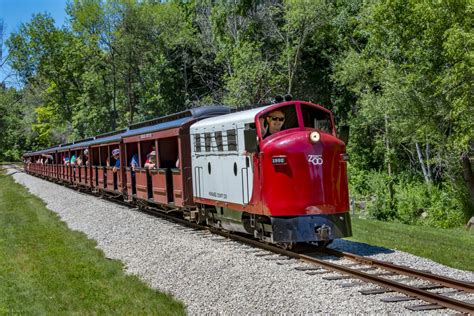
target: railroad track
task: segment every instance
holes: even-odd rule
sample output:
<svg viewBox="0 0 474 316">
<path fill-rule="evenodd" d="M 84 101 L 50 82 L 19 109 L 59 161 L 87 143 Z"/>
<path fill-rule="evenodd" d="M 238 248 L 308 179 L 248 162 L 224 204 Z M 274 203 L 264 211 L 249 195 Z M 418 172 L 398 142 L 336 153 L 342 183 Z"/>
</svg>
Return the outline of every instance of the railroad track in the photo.
<svg viewBox="0 0 474 316">
<path fill-rule="evenodd" d="M 341 252 L 331 249 L 321 249 L 313 245 L 308 244 L 294 251 L 284 249 L 250 238 L 211 227 L 200 225 L 172 215 L 163 213 L 159 209 L 143 205 L 139 205 L 139 211 L 166 219 L 197 230 L 206 231 L 264 250 L 311 264 L 314 267 L 299 267 L 295 268 L 310 274 L 322 274 L 332 272 L 343 274 L 340 276 L 326 277 L 325 280 L 357 279 L 378 285 L 378 288 L 359 291 L 365 295 L 397 292 L 407 295 L 391 297 L 381 300 L 387 302 L 398 302 L 414 300 L 422 300 L 429 303 L 420 305 L 408 306 L 411 310 L 418 311 L 447 308 L 466 314 L 474 315 L 474 300 L 465 301 L 448 297 L 455 294 L 463 294 L 472 295 L 474 291 L 474 283 L 457 280 L 433 274 L 429 272 L 415 269 L 365 257 L 346 252 Z M 387 278 L 398 275 L 407 276 L 414 279 L 426 281 L 431 284 L 420 286 L 406 285 L 399 280 L 394 280 Z M 337 264 L 320 258 L 322 254 L 347 259 L 355 263 L 348 265 Z M 117 199 L 111 198 L 113 202 L 130 207 L 137 206 Z M 450 289 L 449 292 L 442 293 L 430 292 L 436 289 Z M 374 269 L 385 270 L 385 272 L 371 273 Z M 361 265 L 369 267 L 357 267 Z"/>
<path fill-rule="evenodd" d="M 140 211 L 164 218 L 198 230 L 210 231 L 212 233 L 287 257 L 303 261 L 317 266 L 319 270 L 327 270 L 315 272 L 317 274 L 332 272 L 342 273 L 343 277 L 328 277 L 327 280 L 337 280 L 355 278 L 380 286 L 380 288 L 359 291 L 364 295 L 379 294 L 395 291 L 407 295 L 388 298 L 384 302 L 399 302 L 419 299 L 430 303 L 412 306 L 407 307 L 414 311 L 418 311 L 448 308 L 464 313 L 474 315 L 474 302 L 454 299 L 447 295 L 467 293 L 465 294 L 474 294 L 474 283 L 466 282 L 433 274 L 428 272 L 410 268 L 345 252 L 341 252 L 331 249 L 321 249 L 313 245 L 306 245 L 298 251 L 287 250 L 244 236 L 197 224 L 168 214 L 164 214 L 159 211 L 145 208 Z M 358 265 L 367 265 L 376 269 L 386 270 L 388 272 L 372 273 L 368 272 L 369 269 L 337 264 L 315 257 L 322 254 L 353 260 Z M 416 287 L 386 278 L 397 275 L 402 275 L 430 282 L 432 284 Z M 452 289 L 445 294 L 430 292 L 430 289 Z M 315 269 L 302 267 L 298 270 L 306 271 Z"/>
</svg>

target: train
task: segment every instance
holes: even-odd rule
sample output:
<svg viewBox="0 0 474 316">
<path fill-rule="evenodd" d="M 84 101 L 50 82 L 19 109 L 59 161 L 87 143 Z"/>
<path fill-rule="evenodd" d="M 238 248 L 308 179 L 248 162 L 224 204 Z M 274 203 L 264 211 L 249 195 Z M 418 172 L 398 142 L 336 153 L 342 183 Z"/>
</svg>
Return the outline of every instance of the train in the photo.
<svg viewBox="0 0 474 316">
<path fill-rule="evenodd" d="M 348 128 L 343 127 L 337 135 L 332 112 L 319 104 L 296 100 L 289 100 L 239 111 L 223 105 L 212 105 L 199 107 L 132 125 L 127 128 L 70 143 L 63 144 L 42 150 L 24 153 L 24 168 L 27 173 L 94 193 L 113 197 L 135 205 L 153 207 L 163 212 L 176 214 L 190 221 L 215 227 L 224 230 L 251 235 L 264 242 L 290 249 L 299 243 L 313 243 L 324 247 L 334 240 L 352 235 L 349 202 L 346 143 L 348 138 Z"/>
</svg>

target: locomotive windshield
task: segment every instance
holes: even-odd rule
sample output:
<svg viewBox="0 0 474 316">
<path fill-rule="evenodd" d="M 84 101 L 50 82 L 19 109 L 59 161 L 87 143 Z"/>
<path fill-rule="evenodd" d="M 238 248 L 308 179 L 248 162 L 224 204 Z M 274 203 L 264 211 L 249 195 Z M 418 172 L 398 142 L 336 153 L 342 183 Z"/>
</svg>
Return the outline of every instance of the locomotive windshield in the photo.
<svg viewBox="0 0 474 316">
<path fill-rule="evenodd" d="M 262 136 L 264 139 L 268 137 L 281 131 L 299 127 L 298 123 L 298 119 L 296 110 L 295 105 L 291 105 L 283 106 L 272 110 L 261 115 L 259 119 L 261 130 Z"/>
<path fill-rule="evenodd" d="M 333 125 L 330 113 L 320 108 L 306 104 L 301 104 L 301 111 L 303 120 L 301 126 L 299 125 L 297 112 L 295 104 L 292 104 L 276 108 L 273 108 L 259 117 L 261 132 L 263 139 L 281 131 L 301 127 L 315 129 L 328 134 L 333 134 Z"/>
<path fill-rule="evenodd" d="M 309 128 L 313 128 L 332 135 L 333 129 L 331 118 L 331 115 L 327 112 L 309 105 L 303 104 L 301 106 L 302 114 L 304 125 L 304 127 Z"/>
</svg>

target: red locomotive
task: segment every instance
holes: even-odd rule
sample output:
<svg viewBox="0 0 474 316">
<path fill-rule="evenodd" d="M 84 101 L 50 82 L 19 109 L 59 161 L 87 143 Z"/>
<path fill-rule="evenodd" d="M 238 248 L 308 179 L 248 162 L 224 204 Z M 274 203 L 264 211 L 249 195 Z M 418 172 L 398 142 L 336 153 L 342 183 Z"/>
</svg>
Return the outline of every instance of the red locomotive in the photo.
<svg viewBox="0 0 474 316">
<path fill-rule="evenodd" d="M 126 201 L 153 205 L 167 212 L 177 212 L 187 219 L 232 231 L 247 233 L 267 242 L 288 246 L 301 242 L 317 242 L 324 245 L 334 239 L 351 236 L 349 210 L 345 142 L 337 137 L 332 112 L 318 105 L 301 101 L 290 101 L 233 113 L 228 107 L 212 106 L 197 108 L 134 125 L 126 129 L 69 144 L 64 144 L 40 151 L 25 153 L 25 169 L 29 173 L 60 182 L 82 187 L 95 192 L 122 197 Z"/>
</svg>

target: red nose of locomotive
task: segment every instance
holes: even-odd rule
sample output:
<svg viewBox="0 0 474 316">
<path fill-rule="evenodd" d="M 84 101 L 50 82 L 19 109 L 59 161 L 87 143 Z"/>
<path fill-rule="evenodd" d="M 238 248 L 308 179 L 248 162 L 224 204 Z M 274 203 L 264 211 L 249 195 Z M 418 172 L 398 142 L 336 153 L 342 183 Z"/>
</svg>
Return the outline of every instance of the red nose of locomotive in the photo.
<svg viewBox="0 0 474 316">
<path fill-rule="evenodd" d="M 324 133 L 310 134 L 315 130 L 293 131 L 282 131 L 265 144 L 262 149 L 263 153 L 262 166 L 263 181 L 262 194 L 263 201 L 271 216 L 293 216 L 304 215 L 333 214 L 347 212 L 349 208 L 345 144 L 334 136 Z"/>
</svg>

